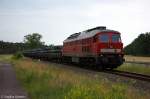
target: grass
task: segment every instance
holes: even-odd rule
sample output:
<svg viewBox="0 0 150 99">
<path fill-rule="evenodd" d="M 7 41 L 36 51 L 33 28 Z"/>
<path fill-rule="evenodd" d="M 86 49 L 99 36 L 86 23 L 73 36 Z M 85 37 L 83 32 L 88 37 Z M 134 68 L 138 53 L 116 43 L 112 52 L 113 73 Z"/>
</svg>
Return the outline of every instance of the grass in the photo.
<svg viewBox="0 0 150 99">
<path fill-rule="evenodd" d="M 149 94 L 143 93 L 145 92 L 140 93 L 135 89 L 131 86 L 125 83 L 118 83 L 110 81 L 102 77 L 95 77 L 97 78 L 90 77 L 81 73 L 76 73 L 71 70 L 54 66 L 53 64 L 49 64 L 37 61 L 33 61 L 28 59 L 24 59 L 15 61 L 14 64 L 17 74 L 18 78 L 21 82 L 25 89 L 28 93 L 30 98 L 33 99 L 128 99 L 132 99 L 136 97 L 136 99 L 147 99 L 150 97 Z M 132 91 L 132 96 L 131 94 Z"/>
<path fill-rule="evenodd" d="M 0 55 L 0 62 L 9 62 L 12 57 L 12 55 Z"/>
<path fill-rule="evenodd" d="M 125 71 L 137 73 L 148 75 L 150 75 L 150 66 L 147 66 L 139 64 L 125 63 L 124 64 L 117 68 L 117 70 Z"/>
<path fill-rule="evenodd" d="M 118 68 L 116 69 L 118 70 L 127 71 L 137 73 L 145 74 L 146 75 L 150 75 L 150 66 L 148 65 L 137 64 L 131 63 L 125 63 Z M 125 59 L 126 61 L 135 62 L 143 62 L 150 63 L 150 57 L 141 57 L 135 56 L 125 55 Z"/>
<path fill-rule="evenodd" d="M 55 64 L 46 63 L 34 60 L 24 58 L 17 60 L 9 59 L 14 65 L 14 67 L 16 71 L 17 77 L 20 81 L 22 85 L 27 92 L 29 96 L 29 98 L 34 99 L 134 99 L 132 98 L 141 99 L 149 99 L 150 97 L 149 92 L 145 91 L 140 91 L 139 89 L 135 89 L 132 85 L 132 81 L 128 83 L 120 82 L 113 82 L 99 74 L 95 75 L 93 74 L 87 75 L 81 72 L 80 73 L 70 69 L 64 68 L 59 67 L 61 66 L 55 66 Z M 6 58 L 5 56 L 5 60 L 11 57 L 6 56 L 8 57 Z M 2 57 L 1 58 L 3 61 Z"/>
</svg>

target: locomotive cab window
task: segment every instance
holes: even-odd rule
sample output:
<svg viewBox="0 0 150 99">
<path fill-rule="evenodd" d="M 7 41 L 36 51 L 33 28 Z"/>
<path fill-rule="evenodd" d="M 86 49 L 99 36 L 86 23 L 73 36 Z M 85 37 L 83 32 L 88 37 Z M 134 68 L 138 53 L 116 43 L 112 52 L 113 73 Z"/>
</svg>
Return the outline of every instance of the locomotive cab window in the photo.
<svg viewBox="0 0 150 99">
<path fill-rule="evenodd" d="M 112 37 L 112 42 L 121 42 L 121 39 L 119 34 L 113 34 Z"/>
<path fill-rule="evenodd" d="M 109 42 L 109 35 L 105 34 L 101 34 L 99 37 L 100 42 Z"/>
</svg>

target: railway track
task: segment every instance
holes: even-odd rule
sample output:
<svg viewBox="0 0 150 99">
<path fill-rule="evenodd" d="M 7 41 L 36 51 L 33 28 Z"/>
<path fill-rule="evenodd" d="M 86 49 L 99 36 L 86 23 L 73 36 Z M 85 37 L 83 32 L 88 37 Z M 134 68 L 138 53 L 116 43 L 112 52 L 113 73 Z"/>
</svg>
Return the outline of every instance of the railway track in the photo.
<svg viewBox="0 0 150 99">
<path fill-rule="evenodd" d="M 95 72 L 102 72 L 106 73 L 113 74 L 121 76 L 130 78 L 144 81 L 150 82 L 150 76 L 148 75 L 134 73 L 125 71 L 113 70 L 100 70 L 100 71 L 96 69 L 81 67 L 84 69 L 85 69 Z M 74 64 L 63 64 L 66 65 L 70 67 L 71 66 L 75 67 L 78 65 Z M 79 65 L 79 67 L 80 67 L 80 66 Z"/>
<path fill-rule="evenodd" d="M 145 81 L 150 82 L 150 76 L 148 75 L 146 75 L 134 73 L 124 71 L 112 70 L 111 71 L 105 70 L 104 72 L 108 73 L 122 76 L 131 78 Z"/>
<path fill-rule="evenodd" d="M 113 74 L 121 76 L 130 78 L 144 81 L 150 82 L 150 76 L 148 75 L 139 74 L 130 72 L 123 71 L 113 70 L 100 70 L 100 71 L 94 68 L 95 69 L 88 67 L 89 68 L 81 67 L 80 65 L 69 63 L 60 63 L 64 65 L 64 66 L 71 67 L 76 67 L 74 68 L 73 69 L 77 68 L 76 69 L 80 67 L 80 68 L 85 69 L 90 71 L 87 72 L 91 71 L 89 72 L 95 72 L 93 73 L 98 72 L 102 72 L 106 73 Z M 61 64 L 56 61 L 52 61 L 50 62 L 57 64 Z M 47 62 L 49 63 L 49 61 L 44 61 Z"/>
</svg>

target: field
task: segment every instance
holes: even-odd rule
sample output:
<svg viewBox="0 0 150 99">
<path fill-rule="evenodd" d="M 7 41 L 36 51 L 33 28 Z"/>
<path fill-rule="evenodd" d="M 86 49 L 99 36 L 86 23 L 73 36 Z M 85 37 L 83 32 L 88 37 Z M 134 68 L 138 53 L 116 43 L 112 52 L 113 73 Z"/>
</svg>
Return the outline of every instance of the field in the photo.
<svg viewBox="0 0 150 99">
<path fill-rule="evenodd" d="M 124 63 L 124 64 L 117 68 L 117 70 L 125 71 L 137 73 L 141 74 L 150 75 L 150 66 L 147 66 L 139 64 L 128 63 Z"/>
<path fill-rule="evenodd" d="M 125 55 L 125 60 L 131 62 L 143 62 L 150 63 L 150 57 L 141 57 L 135 56 Z"/>
<path fill-rule="evenodd" d="M 40 61 L 23 58 L 18 60 L 10 59 L 10 56 L 1 56 L 0 60 L 6 61 L 6 60 L 14 64 L 14 67 L 16 71 L 17 75 L 17 77 L 20 81 L 25 90 L 28 92 L 30 98 L 33 99 L 134 99 L 132 98 L 141 99 L 148 99 L 150 98 L 149 91 L 146 91 L 136 88 L 133 85 L 137 82 L 134 80 L 128 80 L 125 82 L 119 78 L 118 77 L 116 81 L 110 80 L 106 77 L 105 78 L 105 74 L 98 72 L 100 73 L 94 73 L 88 72 L 85 70 L 72 69 L 64 68 L 66 66 L 51 63 L 43 62 Z M 2 58 L 4 57 L 5 59 Z"/>
<path fill-rule="evenodd" d="M 150 75 L 150 65 L 139 64 L 129 63 L 125 63 L 118 68 L 116 69 L 118 70 L 127 71 L 137 73 L 148 75 Z M 126 54 L 125 59 L 126 61 L 131 62 L 139 62 L 150 63 L 150 57 L 143 57 L 131 56 L 127 56 Z"/>
</svg>

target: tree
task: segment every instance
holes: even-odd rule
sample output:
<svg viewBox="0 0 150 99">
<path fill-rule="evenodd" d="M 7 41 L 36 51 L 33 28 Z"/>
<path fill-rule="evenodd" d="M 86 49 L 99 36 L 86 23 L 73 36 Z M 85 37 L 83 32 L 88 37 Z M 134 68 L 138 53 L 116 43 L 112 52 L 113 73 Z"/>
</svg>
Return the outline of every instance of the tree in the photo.
<svg viewBox="0 0 150 99">
<path fill-rule="evenodd" d="M 145 32 L 147 33 L 140 34 L 132 43 L 128 45 L 124 48 L 125 54 L 133 55 L 144 56 L 150 56 L 150 32 Z"/>
<path fill-rule="evenodd" d="M 28 45 L 30 49 L 39 48 L 44 46 L 44 42 L 41 41 L 42 35 L 41 35 L 38 33 L 31 33 L 33 34 L 29 34 L 25 36 L 24 37 L 24 43 Z"/>
</svg>

